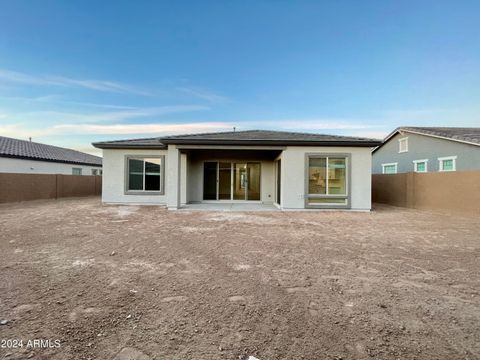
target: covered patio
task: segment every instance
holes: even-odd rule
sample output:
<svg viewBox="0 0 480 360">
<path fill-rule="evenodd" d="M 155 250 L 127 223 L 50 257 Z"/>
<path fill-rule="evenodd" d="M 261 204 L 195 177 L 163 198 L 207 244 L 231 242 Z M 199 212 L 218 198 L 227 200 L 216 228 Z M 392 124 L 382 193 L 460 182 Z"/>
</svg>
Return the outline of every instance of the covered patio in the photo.
<svg viewBox="0 0 480 360">
<path fill-rule="evenodd" d="M 240 146 L 222 147 L 199 145 L 191 146 L 179 145 L 175 149 L 179 157 L 178 165 L 181 170 L 173 169 L 172 173 L 179 175 L 180 201 L 178 208 L 185 208 L 193 210 L 244 211 L 255 210 L 276 210 L 274 203 L 280 204 L 280 187 L 279 161 L 284 148 L 279 146 L 247 148 Z M 170 203 L 168 208 L 175 208 L 174 204 Z M 170 162 L 170 166 L 175 165 Z"/>
</svg>

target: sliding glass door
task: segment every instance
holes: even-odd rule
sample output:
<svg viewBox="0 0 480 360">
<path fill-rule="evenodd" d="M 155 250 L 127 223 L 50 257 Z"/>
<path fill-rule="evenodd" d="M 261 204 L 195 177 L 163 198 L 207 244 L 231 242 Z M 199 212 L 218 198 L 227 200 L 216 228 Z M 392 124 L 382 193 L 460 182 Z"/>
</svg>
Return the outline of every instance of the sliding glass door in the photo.
<svg viewBox="0 0 480 360">
<path fill-rule="evenodd" d="M 256 200 L 256 201 L 260 200 L 260 163 L 247 163 L 247 188 L 246 199 L 249 200 Z"/>
<path fill-rule="evenodd" d="M 260 172 L 261 168 L 260 163 L 256 162 L 230 163 L 232 162 L 204 162 L 204 200 L 260 200 Z"/>
<path fill-rule="evenodd" d="M 231 163 L 219 162 L 218 183 L 218 200 L 231 200 Z"/>
<path fill-rule="evenodd" d="M 204 176 L 203 197 L 204 200 L 217 200 L 217 162 L 204 162 Z"/>
</svg>

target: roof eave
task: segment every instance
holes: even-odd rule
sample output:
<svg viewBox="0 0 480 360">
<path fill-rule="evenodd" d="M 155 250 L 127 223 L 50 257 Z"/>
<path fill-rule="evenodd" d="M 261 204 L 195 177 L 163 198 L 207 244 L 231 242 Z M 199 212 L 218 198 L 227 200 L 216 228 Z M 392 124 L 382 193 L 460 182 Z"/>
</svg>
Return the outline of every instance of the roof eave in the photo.
<svg viewBox="0 0 480 360">
<path fill-rule="evenodd" d="M 271 145 L 290 146 L 342 146 L 365 147 L 375 147 L 380 145 L 382 141 L 316 141 L 274 140 L 238 140 L 198 139 L 162 139 L 163 144 L 182 145 L 248 145 L 263 145 L 267 146 Z"/>
<path fill-rule="evenodd" d="M 166 146 L 162 144 L 157 145 L 147 144 L 141 145 L 143 144 L 114 144 L 96 143 L 92 143 L 92 144 L 95 148 L 104 149 L 167 149 L 167 146 Z"/>
</svg>

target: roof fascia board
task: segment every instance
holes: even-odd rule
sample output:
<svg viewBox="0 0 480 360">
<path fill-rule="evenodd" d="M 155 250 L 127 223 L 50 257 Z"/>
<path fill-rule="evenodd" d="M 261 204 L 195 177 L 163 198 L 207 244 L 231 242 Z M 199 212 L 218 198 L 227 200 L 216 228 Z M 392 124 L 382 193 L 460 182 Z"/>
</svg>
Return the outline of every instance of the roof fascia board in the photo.
<svg viewBox="0 0 480 360">
<path fill-rule="evenodd" d="M 136 144 L 110 144 L 96 143 L 92 143 L 93 146 L 100 149 L 155 149 L 166 150 L 168 146 L 164 145 L 154 145 L 150 144 L 146 145 Z"/>
<path fill-rule="evenodd" d="M 89 163 L 85 162 L 80 162 L 68 161 L 52 159 L 38 158 L 24 156 L 20 156 L 7 154 L 0 154 L 0 157 L 10 158 L 14 159 L 25 160 L 37 161 L 46 162 L 50 162 L 66 164 L 80 165 L 96 167 L 102 167 L 102 164 Z"/>
<path fill-rule="evenodd" d="M 176 147 L 179 149 L 208 149 L 225 150 L 223 149 L 230 150 L 285 150 L 287 146 L 246 146 L 226 145 L 177 145 Z"/>
<path fill-rule="evenodd" d="M 378 141 L 306 141 L 284 140 L 216 140 L 183 139 L 162 139 L 161 141 L 165 144 L 180 145 L 219 145 L 230 146 L 235 145 L 256 146 L 267 146 L 271 145 L 288 146 L 341 146 L 364 147 L 372 147 L 379 146 L 380 142 Z"/>
</svg>

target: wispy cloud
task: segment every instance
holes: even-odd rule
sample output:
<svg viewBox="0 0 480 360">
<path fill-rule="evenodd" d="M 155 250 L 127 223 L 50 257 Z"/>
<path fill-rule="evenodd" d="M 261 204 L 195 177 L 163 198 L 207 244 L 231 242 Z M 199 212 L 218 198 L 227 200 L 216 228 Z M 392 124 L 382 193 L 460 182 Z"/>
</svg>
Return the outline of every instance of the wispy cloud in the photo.
<svg viewBox="0 0 480 360">
<path fill-rule="evenodd" d="M 192 133 L 210 131 L 232 130 L 231 124 L 216 122 L 203 122 L 201 123 L 171 124 L 128 124 L 122 125 L 118 124 L 108 125 L 81 124 L 75 125 L 71 124 L 59 125 L 52 128 L 53 131 L 58 131 L 62 133 L 75 133 L 102 134 L 106 135 L 117 134 L 121 135 L 136 134 L 154 134 L 158 135 L 179 133 Z"/>
<path fill-rule="evenodd" d="M 0 125 L 0 135 L 21 138 L 50 136 L 59 135 L 122 135 L 126 136 L 143 134 L 147 136 L 172 134 L 179 133 L 190 133 L 227 130 L 232 129 L 231 124 L 218 122 L 198 122 L 194 123 L 174 124 L 176 123 L 155 124 L 113 124 L 109 125 L 97 124 L 63 124 L 37 129 L 28 128 L 18 124 Z"/>
<path fill-rule="evenodd" d="M 89 79 L 75 79 L 63 76 L 45 75 L 32 75 L 24 73 L 2 69 L 0 69 L 0 79 L 7 82 L 18 83 L 29 85 L 50 86 L 76 87 L 105 92 L 122 93 L 127 93 L 146 96 L 152 95 L 148 92 L 130 85 L 112 81 Z"/>
<path fill-rule="evenodd" d="M 260 125 L 265 127 L 289 130 L 307 130 L 311 131 L 326 130 L 350 130 L 367 129 L 377 127 L 379 125 L 367 124 L 365 120 L 357 119 L 349 119 L 341 118 L 337 119 L 333 118 L 300 118 L 296 119 L 261 120 L 241 122 L 241 126 L 258 126 Z"/>
<path fill-rule="evenodd" d="M 52 95 L 47 95 L 35 97 L 9 96 L 0 96 L 0 100 L 5 100 L 10 102 L 33 103 L 47 103 L 55 105 L 73 105 L 83 107 L 105 108 L 108 109 L 138 109 L 138 107 L 132 106 L 109 104 L 97 103 L 66 100 L 62 95 L 50 94 Z"/>
<path fill-rule="evenodd" d="M 62 111 L 38 111 L 4 114 L 6 119 L 13 123 L 18 122 L 43 123 L 47 124 L 52 123 L 86 123 L 109 122 L 141 118 L 143 117 L 158 116 L 175 113 L 209 110 L 209 107 L 200 105 L 173 105 L 169 106 L 164 106 L 145 108 L 121 109 L 117 111 L 108 111 L 93 113 L 85 113 Z"/>
<path fill-rule="evenodd" d="M 200 99 L 209 101 L 210 102 L 216 102 L 216 103 L 229 101 L 228 100 L 228 98 L 224 96 L 215 93 L 209 90 L 200 87 L 192 86 L 184 86 L 180 87 L 177 87 L 176 90 Z"/>
</svg>

